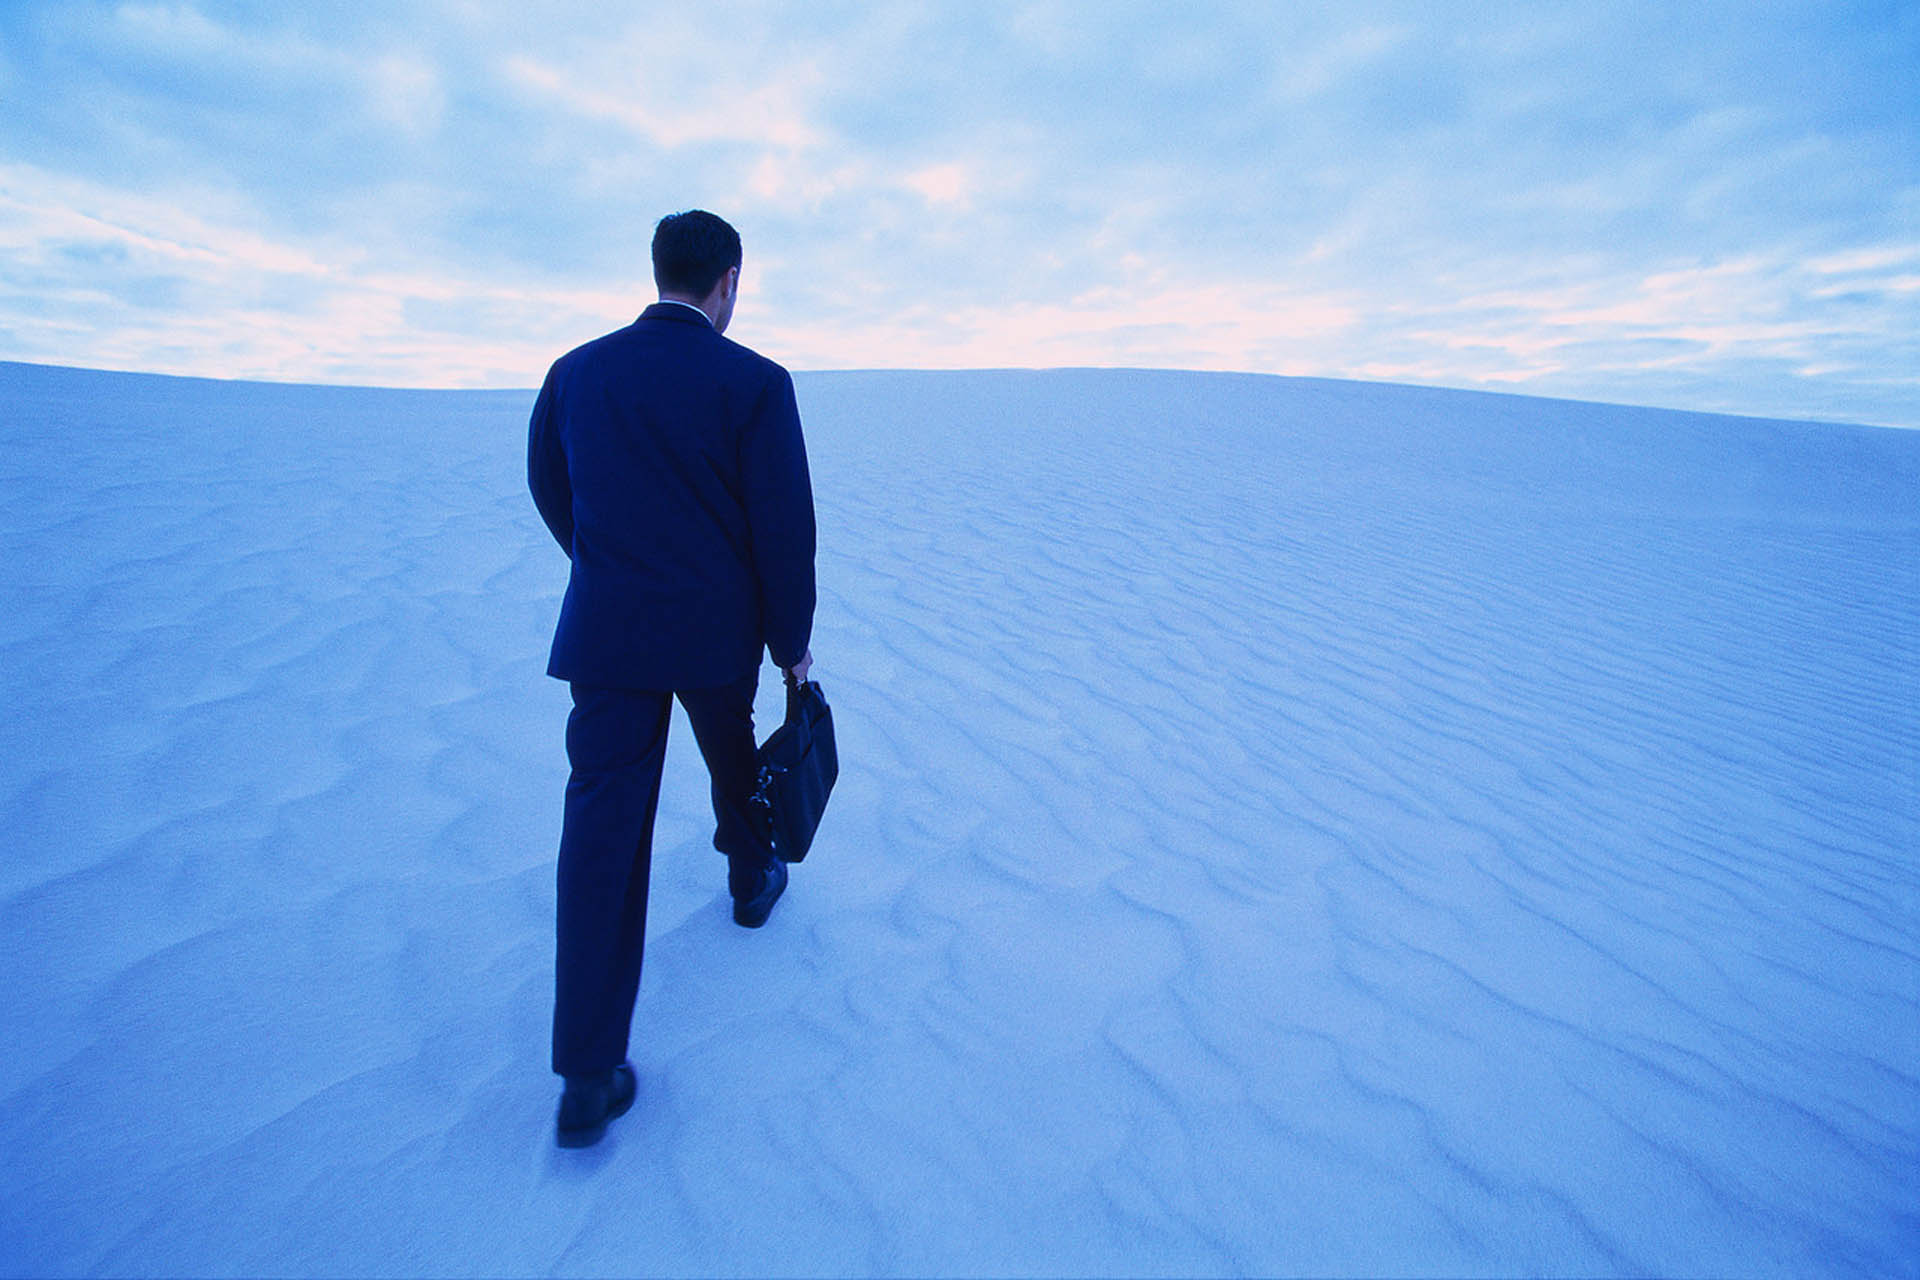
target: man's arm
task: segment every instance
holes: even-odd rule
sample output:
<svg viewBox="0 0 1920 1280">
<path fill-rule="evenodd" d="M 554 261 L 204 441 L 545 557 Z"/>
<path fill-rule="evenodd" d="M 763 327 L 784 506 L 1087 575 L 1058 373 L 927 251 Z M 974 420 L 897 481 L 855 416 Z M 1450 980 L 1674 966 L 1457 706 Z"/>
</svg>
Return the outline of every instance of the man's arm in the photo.
<svg viewBox="0 0 1920 1280">
<path fill-rule="evenodd" d="M 742 460 L 747 512 L 767 646 L 775 664 L 785 670 L 797 666 L 808 656 L 816 594 L 814 565 L 816 529 L 809 473 L 797 405 L 790 376 L 777 365 L 744 433 Z"/>
<path fill-rule="evenodd" d="M 573 539 L 572 493 L 564 454 L 554 420 L 557 365 L 549 371 L 530 418 L 528 457 L 528 482 L 536 507 L 556 541 L 571 559 Z"/>
</svg>

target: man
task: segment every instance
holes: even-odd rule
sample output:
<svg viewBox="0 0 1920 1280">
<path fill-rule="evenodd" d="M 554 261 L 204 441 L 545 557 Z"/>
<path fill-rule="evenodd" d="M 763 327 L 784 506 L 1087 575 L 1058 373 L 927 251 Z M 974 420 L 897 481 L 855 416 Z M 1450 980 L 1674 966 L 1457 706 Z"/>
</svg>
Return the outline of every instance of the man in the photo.
<svg viewBox="0 0 1920 1280">
<path fill-rule="evenodd" d="M 711 777 L 716 848 L 726 855 L 734 921 L 758 929 L 786 887 L 788 872 L 749 810 L 756 774 L 752 711 L 763 647 L 781 669 L 806 678 L 815 598 L 815 525 L 806 455 L 791 378 L 781 366 L 724 337 L 738 294 L 742 253 L 736 230 L 712 213 L 697 210 L 667 216 L 656 227 L 651 254 L 660 298 L 631 325 L 571 351 L 552 365 L 531 415 L 528 482 L 541 516 L 572 562 L 547 671 L 571 684 L 573 703 L 566 736 L 570 765 L 559 854 L 553 1069 L 566 1080 L 556 1125 L 562 1146 L 589 1146 L 632 1104 L 637 1084 L 626 1052 L 642 963 L 652 835 L 673 698 L 683 705 Z"/>
</svg>

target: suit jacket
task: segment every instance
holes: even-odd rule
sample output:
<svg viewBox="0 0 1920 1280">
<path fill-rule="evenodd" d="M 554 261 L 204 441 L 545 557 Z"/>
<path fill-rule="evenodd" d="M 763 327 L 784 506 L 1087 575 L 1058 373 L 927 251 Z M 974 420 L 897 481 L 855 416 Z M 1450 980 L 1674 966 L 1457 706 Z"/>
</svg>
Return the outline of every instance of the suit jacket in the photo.
<svg viewBox="0 0 1920 1280">
<path fill-rule="evenodd" d="M 556 678 L 617 688 L 660 690 L 703 688 L 733 682 L 759 669 L 763 645 L 778 666 L 793 666 L 808 649 L 815 602 L 815 524 L 807 460 L 791 378 L 784 368 L 716 332 L 703 315 L 684 305 L 661 303 L 648 307 L 634 324 L 581 346 L 553 363 L 530 418 L 528 483 L 543 520 L 573 563 L 547 667 Z"/>
</svg>

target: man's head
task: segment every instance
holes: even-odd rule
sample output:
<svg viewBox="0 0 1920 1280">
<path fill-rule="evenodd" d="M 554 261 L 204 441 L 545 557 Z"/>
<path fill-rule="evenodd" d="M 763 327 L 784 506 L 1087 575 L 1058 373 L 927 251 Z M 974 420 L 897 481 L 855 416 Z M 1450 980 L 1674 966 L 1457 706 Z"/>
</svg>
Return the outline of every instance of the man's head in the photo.
<svg viewBox="0 0 1920 1280">
<path fill-rule="evenodd" d="M 661 297 L 690 302 L 708 312 L 718 330 L 723 331 L 732 315 L 743 251 L 738 233 L 726 221 L 702 209 L 669 214 L 657 224 L 651 248 L 655 281 Z"/>
</svg>

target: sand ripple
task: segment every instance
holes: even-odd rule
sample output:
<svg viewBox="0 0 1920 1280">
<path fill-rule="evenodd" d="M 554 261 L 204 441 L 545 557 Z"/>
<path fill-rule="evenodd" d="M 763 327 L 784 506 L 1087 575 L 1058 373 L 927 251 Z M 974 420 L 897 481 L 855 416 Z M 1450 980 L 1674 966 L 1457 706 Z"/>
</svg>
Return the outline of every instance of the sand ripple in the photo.
<svg viewBox="0 0 1920 1280">
<path fill-rule="evenodd" d="M 660 826 L 650 964 L 635 1035 L 641 1105 L 587 1158 L 551 1150 L 545 1023 L 565 690 L 539 675 L 564 567 L 520 490 L 525 396 L 269 388 L 0 367 L 10 432 L 0 666 L 9 707 L 0 795 L 12 839 L 0 876 L 0 1022 L 15 1043 L 0 1060 L 0 1272 L 1915 1274 L 1920 1126 L 1920 649 L 1920 436 L 1350 384 L 1129 373 L 802 376 L 821 516 L 820 676 L 835 704 L 845 771 L 822 842 L 770 928 L 750 938 L 727 925 L 693 744 L 676 724 Z"/>
</svg>

